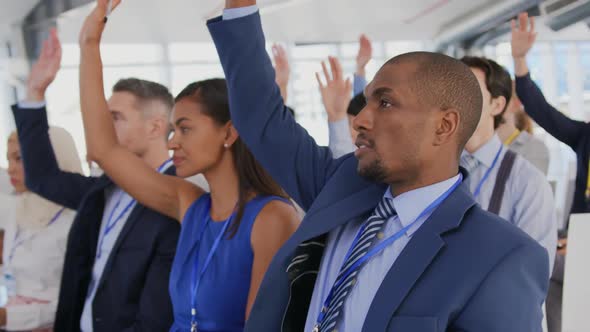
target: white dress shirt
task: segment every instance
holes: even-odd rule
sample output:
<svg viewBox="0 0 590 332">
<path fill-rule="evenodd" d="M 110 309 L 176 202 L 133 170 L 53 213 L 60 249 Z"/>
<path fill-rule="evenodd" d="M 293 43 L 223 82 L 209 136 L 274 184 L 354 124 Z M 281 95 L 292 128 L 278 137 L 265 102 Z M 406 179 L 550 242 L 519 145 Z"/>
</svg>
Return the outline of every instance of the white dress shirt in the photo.
<svg viewBox="0 0 590 332">
<path fill-rule="evenodd" d="M 6 169 L 2 168 L 0 168 L 0 193 L 5 194 L 12 194 L 14 190 L 12 185 L 11 185 L 9 177 Z"/>
<path fill-rule="evenodd" d="M 47 327 L 51 327 L 55 318 L 68 233 L 75 216 L 75 211 L 65 209 L 53 224 L 38 230 L 26 231 L 20 230 L 18 245 L 14 247 L 18 228 L 15 218 L 15 196 L 0 194 L 0 228 L 4 229 L 3 271 L 10 271 L 16 281 L 16 292 L 17 296 L 39 300 L 39 303 L 13 304 L 7 306 L 7 324 L 3 328 L 9 331 L 21 331 Z M 11 260 L 10 256 L 12 251 L 15 251 Z"/>
</svg>

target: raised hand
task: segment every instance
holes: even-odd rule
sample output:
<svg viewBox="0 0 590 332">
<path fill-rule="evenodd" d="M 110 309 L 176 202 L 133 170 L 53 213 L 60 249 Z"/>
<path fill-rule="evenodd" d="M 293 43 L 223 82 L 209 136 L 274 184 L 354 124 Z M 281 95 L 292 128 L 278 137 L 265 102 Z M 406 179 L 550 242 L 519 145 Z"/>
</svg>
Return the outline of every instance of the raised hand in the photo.
<svg viewBox="0 0 590 332">
<path fill-rule="evenodd" d="M 288 91 L 288 84 L 290 76 L 290 67 L 288 58 L 287 53 L 284 47 L 275 43 L 272 47 L 273 58 L 275 65 L 275 80 L 281 91 L 281 94 L 283 98 L 285 103 L 287 103 Z"/>
<path fill-rule="evenodd" d="M 365 68 L 368 63 L 372 58 L 372 46 L 371 42 L 365 34 L 360 36 L 359 43 L 359 50 L 356 59 L 356 74 L 363 77 L 365 76 Z"/>
<path fill-rule="evenodd" d="M 105 18 L 106 17 L 109 3 L 109 0 L 97 0 L 96 6 L 93 10 L 87 17 L 84 23 L 80 32 L 79 41 L 80 45 L 89 44 L 99 44 L 103 33 L 106 21 Z M 111 10 L 114 10 L 121 2 L 121 0 L 112 0 L 112 6 Z"/>
<path fill-rule="evenodd" d="M 49 36 L 44 42 L 39 56 L 36 62 L 31 68 L 27 84 L 27 92 L 26 101 L 43 101 L 46 89 L 54 80 L 60 67 L 62 54 L 61 44 L 57 35 L 57 30 L 54 28 L 50 30 Z"/>
<path fill-rule="evenodd" d="M 529 18 L 527 13 L 521 13 L 518 17 L 519 24 L 517 28 L 515 19 L 511 21 L 512 39 L 511 37 L 512 56 L 515 58 L 524 58 L 532 47 L 536 39 L 537 33 L 535 32 L 535 28 L 534 17 Z"/>
<path fill-rule="evenodd" d="M 322 62 L 322 66 L 326 84 L 323 84 L 319 73 L 316 72 L 316 78 L 318 82 L 323 101 L 328 117 L 328 122 L 334 122 L 346 118 L 346 113 L 352 91 L 352 86 L 350 78 L 345 79 L 343 73 L 342 67 L 338 59 L 334 57 L 329 57 L 329 59 L 331 70 L 331 74 L 329 73 L 325 62 Z"/>
</svg>

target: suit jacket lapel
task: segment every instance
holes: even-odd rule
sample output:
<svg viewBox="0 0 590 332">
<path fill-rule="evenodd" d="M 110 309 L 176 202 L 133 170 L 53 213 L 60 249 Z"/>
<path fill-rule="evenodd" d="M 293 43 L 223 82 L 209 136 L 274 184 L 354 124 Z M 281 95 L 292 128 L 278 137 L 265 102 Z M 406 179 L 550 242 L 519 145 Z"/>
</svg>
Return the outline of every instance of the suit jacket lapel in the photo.
<svg viewBox="0 0 590 332">
<path fill-rule="evenodd" d="M 282 327 L 283 332 L 303 330 L 315 283 L 324 251 L 327 233 L 348 222 L 371 212 L 375 207 L 384 193 L 386 186 L 356 182 L 358 187 L 347 191 L 343 194 L 341 190 L 326 192 L 319 196 L 332 197 L 332 202 L 324 203 L 321 207 L 316 206 L 311 208 L 303 223 L 277 256 L 286 264 L 282 267 L 287 272 L 291 295 L 285 311 Z"/>
<path fill-rule="evenodd" d="M 297 240 L 297 243 L 301 243 L 310 239 L 329 232 L 344 224 L 365 214 L 372 211 L 377 205 L 384 194 L 386 186 L 376 185 L 363 189 L 337 201 L 325 208 L 310 210 L 309 214 L 306 221 L 294 236 Z"/>
<path fill-rule="evenodd" d="M 80 206 L 93 206 L 94 209 L 79 210 L 74 225 L 72 225 L 72 230 L 78 231 L 82 229 L 84 230 L 85 237 L 77 240 L 84 242 L 76 246 L 82 248 L 86 248 L 85 253 L 89 253 L 86 257 L 89 266 L 93 266 L 98 242 L 100 234 L 101 223 L 106 202 L 105 191 L 113 183 L 108 177 L 103 175 L 97 181 L 86 196 Z"/>
<path fill-rule="evenodd" d="M 390 320 L 417 281 L 436 257 L 439 252 L 445 245 L 443 234 L 460 226 L 465 214 L 475 203 L 466 184 L 463 184 L 452 193 L 420 228 L 409 242 L 386 275 L 371 305 L 363 327 L 363 331 L 372 331 L 385 330 Z"/>
<path fill-rule="evenodd" d="M 113 265 L 114 258 L 117 254 L 122 244 L 130 232 L 134 227 L 136 223 L 140 220 L 140 216 L 146 208 L 145 206 L 136 203 L 128 217 L 126 222 L 117 238 L 115 243 L 108 258 L 106 263 L 98 285 L 97 293 L 104 281 L 106 276 L 110 273 Z M 173 167 L 169 167 L 164 174 L 171 175 L 175 175 L 175 170 Z M 109 178 L 109 182 L 112 183 L 110 179 Z"/>
</svg>

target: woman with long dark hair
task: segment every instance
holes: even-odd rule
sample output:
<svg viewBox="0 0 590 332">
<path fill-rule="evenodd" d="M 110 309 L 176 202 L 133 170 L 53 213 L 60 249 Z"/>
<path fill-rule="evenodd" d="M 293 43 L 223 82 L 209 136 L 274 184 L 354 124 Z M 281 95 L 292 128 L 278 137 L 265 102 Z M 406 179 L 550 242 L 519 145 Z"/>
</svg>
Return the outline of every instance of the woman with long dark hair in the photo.
<svg viewBox="0 0 590 332">
<path fill-rule="evenodd" d="M 204 174 L 210 186 L 210 194 L 180 178 L 167 176 L 157 173 L 118 143 L 104 96 L 101 61 L 99 47 L 108 0 L 99 0 L 97 6 L 87 19 L 80 35 L 81 56 L 80 69 L 81 107 L 86 136 L 88 154 L 115 182 L 139 202 L 182 223 L 182 229 L 171 274 L 169 289 L 173 305 L 175 322 L 170 331 L 242 331 L 246 320 L 265 272 L 274 254 L 295 230 L 299 222 L 296 212 L 281 189 L 255 159 L 240 138 L 231 121 L 225 80 L 213 79 L 190 84 L 177 96 L 172 120 L 174 133 L 169 142 L 170 149 L 174 151 L 173 161 L 179 177 L 187 177 L 200 173 Z"/>
</svg>

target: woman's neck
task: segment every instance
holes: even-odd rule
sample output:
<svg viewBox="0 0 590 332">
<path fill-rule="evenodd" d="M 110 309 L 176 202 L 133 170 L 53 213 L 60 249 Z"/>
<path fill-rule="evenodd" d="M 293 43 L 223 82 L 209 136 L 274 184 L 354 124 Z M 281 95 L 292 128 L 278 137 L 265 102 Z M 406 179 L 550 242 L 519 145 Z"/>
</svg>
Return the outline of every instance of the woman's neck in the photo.
<svg viewBox="0 0 590 332">
<path fill-rule="evenodd" d="M 215 221 L 223 221 L 230 217 L 234 211 L 239 199 L 239 181 L 238 174 L 236 169 L 231 151 L 226 151 L 220 162 L 211 169 L 204 173 L 205 178 L 209 184 L 211 199 L 211 207 L 210 216 Z"/>
</svg>

